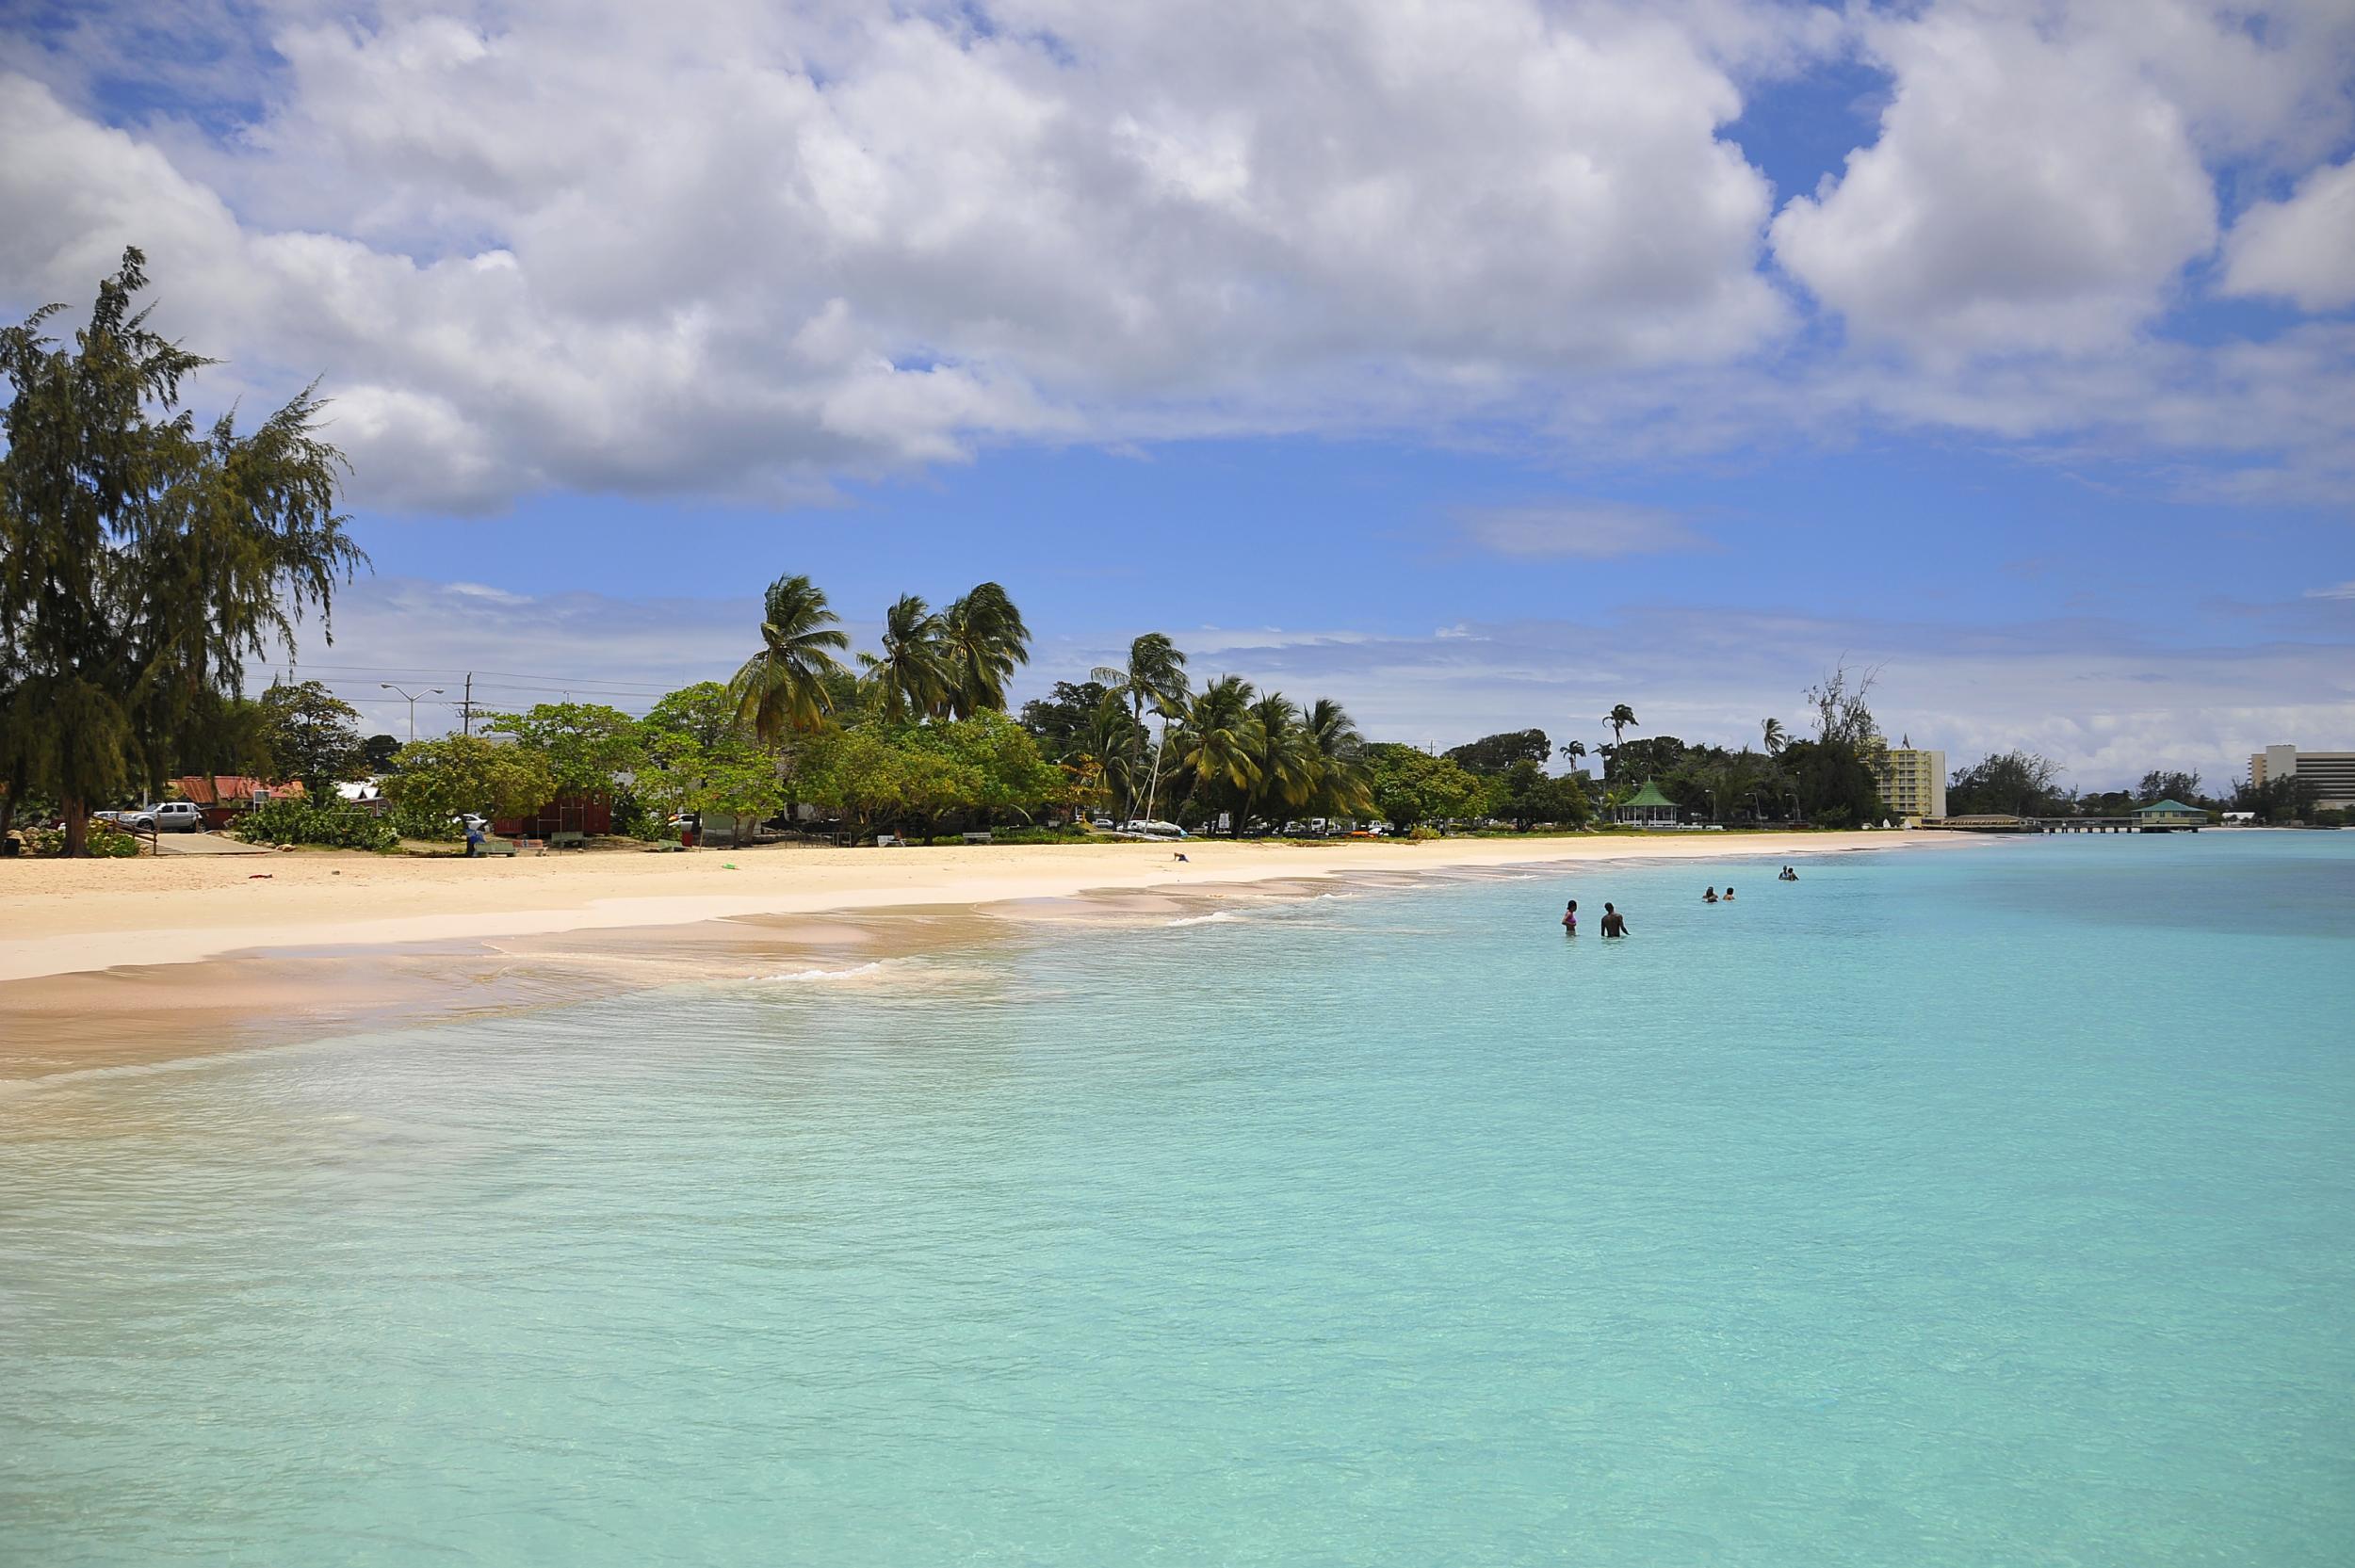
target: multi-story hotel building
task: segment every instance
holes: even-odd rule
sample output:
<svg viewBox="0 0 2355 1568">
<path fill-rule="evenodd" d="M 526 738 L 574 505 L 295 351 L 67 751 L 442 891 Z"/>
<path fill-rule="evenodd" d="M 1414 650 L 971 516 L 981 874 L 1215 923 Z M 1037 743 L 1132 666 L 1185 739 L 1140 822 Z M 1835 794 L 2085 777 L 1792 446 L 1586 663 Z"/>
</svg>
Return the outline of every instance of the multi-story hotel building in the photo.
<svg viewBox="0 0 2355 1568">
<path fill-rule="evenodd" d="M 1871 759 L 1884 806 L 1892 816 L 1905 818 L 1943 817 L 1947 813 L 1947 780 L 1945 753 L 1941 751 L 1915 749 L 1907 744 L 1885 749 Z"/>
<path fill-rule="evenodd" d="M 2316 787 L 2318 806 L 2325 809 L 2355 808 L 2355 751 L 2320 752 L 2303 751 L 2294 746 L 2279 745 L 2251 755 L 2249 775 L 2251 785 L 2260 787 L 2276 779 L 2310 780 Z"/>
</svg>

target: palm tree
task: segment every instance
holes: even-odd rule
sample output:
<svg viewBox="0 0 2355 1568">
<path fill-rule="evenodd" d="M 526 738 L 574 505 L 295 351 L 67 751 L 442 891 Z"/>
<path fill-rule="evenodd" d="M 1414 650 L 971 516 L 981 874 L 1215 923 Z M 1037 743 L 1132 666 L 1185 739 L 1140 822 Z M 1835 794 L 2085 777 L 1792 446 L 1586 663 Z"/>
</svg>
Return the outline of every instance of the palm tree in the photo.
<svg viewBox="0 0 2355 1568">
<path fill-rule="evenodd" d="M 949 710 L 956 719 L 966 719 L 981 711 L 1003 711 L 1007 687 L 1015 668 L 1029 661 L 1028 644 L 1031 634 L 1001 585 L 985 581 L 949 606 L 942 617 L 942 641 L 950 675 Z"/>
<path fill-rule="evenodd" d="M 1358 817 L 1372 811 L 1370 782 L 1364 758 L 1362 735 L 1340 703 L 1330 699 L 1319 699 L 1303 716 L 1301 724 L 1304 745 L 1314 758 L 1313 782 L 1309 801 L 1313 816 Z"/>
<path fill-rule="evenodd" d="M 1622 733 L 1625 727 L 1639 727 L 1635 713 L 1629 704 L 1622 703 L 1613 708 L 1603 720 L 1613 731 L 1615 748 L 1620 743 Z"/>
<path fill-rule="evenodd" d="M 827 607 L 826 597 L 805 575 L 781 576 L 770 585 L 764 600 L 761 649 L 746 661 L 730 684 L 739 720 L 750 723 L 762 745 L 771 744 L 785 733 L 817 729 L 832 706 L 826 681 L 840 669 L 834 651 L 848 649 L 849 638 L 835 624 L 839 619 Z"/>
<path fill-rule="evenodd" d="M 1186 656 L 1167 635 L 1156 632 L 1141 635 L 1132 641 L 1126 667 L 1098 667 L 1091 671 L 1091 679 L 1107 684 L 1111 694 L 1129 703 L 1134 719 L 1142 725 L 1145 710 L 1149 704 L 1161 718 L 1161 746 L 1156 749 L 1148 776 L 1147 815 L 1157 793 L 1160 754 L 1166 747 L 1169 721 L 1182 711 L 1191 692 L 1185 670 Z M 1133 813 L 1134 796 L 1124 797 L 1124 816 Z"/>
<path fill-rule="evenodd" d="M 1113 799 L 1124 802 L 1133 800 L 1133 784 L 1145 760 L 1145 731 L 1116 694 L 1108 693 L 1077 733 L 1069 760 L 1078 764 L 1083 773 L 1092 771 L 1097 784 Z"/>
<path fill-rule="evenodd" d="M 1255 689 L 1239 676 L 1220 676 L 1193 700 L 1187 710 L 1179 760 L 1180 767 L 1192 774 L 1197 785 L 1240 799 L 1259 785 L 1260 773 L 1251 706 Z"/>
<path fill-rule="evenodd" d="M 918 595 L 902 595 L 888 609 L 881 640 L 884 650 L 882 656 L 861 653 L 857 659 L 865 674 L 862 681 L 874 710 L 886 719 L 934 717 L 947 707 L 952 681 L 943 645 L 944 622 Z"/>
<path fill-rule="evenodd" d="M 1090 675 L 1127 702 L 1140 723 L 1147 705 L 1166 715 L 1180 709 L 1190 695 L 1190 685 L 1185 670 L 1186 656 L 1166 634 L 1146 633 L 1133 639 L 1125 667 L 1096 667 Z"/>
<path fill-rule="evenodd" d="M 1320 759 L 1307 744 L 1296 705 L 1277 692 L 1270 692 L 1250 704 L 1246 733 L 1259 778 L 1245 789 L 1242 809 L 1235 816 L 1231 835 L 1240 837 L 1249 819 L 1265 805 L 1272 820 L 1309 798 Z"/>
<path fill-rule="evenodd" d="M 1573 764 L 1574 768 L 1588 753 L 1588 750 L 1582 741 L 1572 740 L 1562 745 L 1558 750 L 1559 755 L 1565 760 Z"/>
<path fill-rule="evenodd" d="M 1762 721 L 1763 748 L 1769 756 L 1778 755 L 1788 743 L 1787 734 L 1778 719 L 1770 717 Z"/>
</svg>

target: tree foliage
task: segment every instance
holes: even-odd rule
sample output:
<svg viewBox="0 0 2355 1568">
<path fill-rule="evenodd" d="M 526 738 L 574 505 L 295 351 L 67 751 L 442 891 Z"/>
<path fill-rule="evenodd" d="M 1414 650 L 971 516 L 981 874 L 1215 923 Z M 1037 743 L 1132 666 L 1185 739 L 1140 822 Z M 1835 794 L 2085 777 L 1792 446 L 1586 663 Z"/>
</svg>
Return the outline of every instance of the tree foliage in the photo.
<svg viewBox="0 0 2355 1568">
<path fill-rule="evenodd" d="M 838 618 L 827 606 L 826 595 L 805 575 L 786 575 L 771 582 L 764 596 L 761 647 L 739 669 L 731 686 L 739 715 L 763 744 L 772 744 L 788 733 L 815 730 L 833 705 L 826 678 L 839 671 L 836 654 L 849 647 L 849 637 L 837 627 Z"/>
<path fill-rule="evenodd" d="M 271 762 L 269 773 L 273 782 L 299 778 L 314 799 L 329 797 L 335 784 L 354 778 L 365 768 L 365 745 L 357 729 L 358 711 L 317 681 L 272 684 L 256 701 L 261 741 Z"/>
<path fill-rule="evenodd" d="M 608 794 L 617 786 L 617 775 L 636 769 L 645 756 L 646 737 L 640 721 L 604 703 L 566 703 L 538 704 L 521 713 L 495 713 L 486 717 L 485 733 L 511 735 L 519 747 L 539 753 L 548 765 L 556 794 Z"/>
<path fill-rule="evenodd" d="M 1551 758 L 1551 747 L 1545 730 L 1534 728 L 1487 736 L 1444 752 L 1443 755 L 1471 773 L 1485 775 L 1500 773 L 1519 761 L 1541 765 Z"/>
<path fill-rule="evenodd" d="M 0 716 L 0 764 L 16 795 L 34 787 L 60 800 L 70 854 L 83 850 L 90 801 L 138 787 L 156 790 L 177 753 L 196 749 L 239 691 L 243 664 L 280 646 L 291 656 L 295 624 L 311 608 L 327 615 L 334 588 L 365 562 L 335 508 L 343 458 L 317 434 L 322 405 L 309 389 L 245 434 L 226 416 L 202 431 L 180 404 L 183 383 L 209 362 L 154 332 L 133 302 L 147 283 L 142 253 L 133 248 L 101 287 L 89 322 L 67 349 L 44 334 L 54 305 L 0 332 L 0 371 L 11 387 L 0 468 L 0 642 L 8 711 Z"/>
<path fill-rule="evenodd" d="M 1461 818 L 1478 814 L 1484 803 L 1484 782 L 1451 759 L 1428 754 L 1411 746 L 1394 743 L 1373 743 L 1365 747 L 1369 791 L 1373 808 L 1395 829 L 1405 832 L 1426 822 Z"/>
<path fill-rule="evenodd" d="M 436 828 L 453 815 L 473 811 L 493 818 L 520 816 L 539 811 L 557 792 L 553 771 L 544 754 L 519 745 L 499 745 L 479 736 L 451 736 L 404 746 L 396 758 L 396 770 L 385 778 L 384 791 L 406 824 Z"/>
<path fill-rule="evenodd" d="M 1951 816 L 1993 814 L 2042 816 L 2065 814 L 2071 801 L 2059 784 L 2059 769 L 2052 761 L 2024 749 L 1990 755 L 1951 774 L 1948 789 L 1948 811 Z"/>
</svg>

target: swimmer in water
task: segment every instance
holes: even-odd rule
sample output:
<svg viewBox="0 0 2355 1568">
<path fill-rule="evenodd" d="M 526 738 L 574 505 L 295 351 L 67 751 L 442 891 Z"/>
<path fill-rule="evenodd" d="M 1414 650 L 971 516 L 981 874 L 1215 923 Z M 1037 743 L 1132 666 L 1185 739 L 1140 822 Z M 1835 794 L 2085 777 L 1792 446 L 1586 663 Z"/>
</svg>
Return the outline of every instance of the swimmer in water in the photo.
<svg viewBox="0 0 2355 1568">
<path fill-rule="evenodd" d="M 1612 903 L 1606 902 L 1605 913 L 1600 925 L 1601 935 L 1606 938 L 1619 938 L 1628 935 L 1628 929 L 1624 916 L 1617 912 Z"/>
<path fill-rule="evenodd" d="M 1785 881 L 1796 881 L 1798 878 L 1795 868 L 1787 865 L 1782 869 L 1778 880 Z"/>
<path fill-rule="evenodd" d="M 1732 901 L 1734 897 L 1734 891 L 1730 883 L 1722 895 L 1722 901 Z"/>
<path fill-rule="evenodd" d="M 1567 934 L 1574 936 L 1577 932 L 1577 913 L 1578 905 L 1575 898 L 1567 901 L 1567 909 L 1561 922 Z"/>
<path fill-rule="evenodd" d="M 1718 896 L 1713 886 L 1705 890 L 1704 902 L 1710 904 L 1716 904 L 1719 900 Z"/>
</svg>

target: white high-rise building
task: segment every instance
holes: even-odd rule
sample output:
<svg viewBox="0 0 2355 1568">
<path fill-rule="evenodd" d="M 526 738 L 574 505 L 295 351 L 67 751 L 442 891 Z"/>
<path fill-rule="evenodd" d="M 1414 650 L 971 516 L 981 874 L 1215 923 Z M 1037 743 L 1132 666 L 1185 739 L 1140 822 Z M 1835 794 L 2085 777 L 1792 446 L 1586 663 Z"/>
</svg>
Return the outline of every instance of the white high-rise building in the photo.
<svg viewBox="0 0 2355 1568">
<path fill-rule="evenodd" d="M 2250 756 L 2249 779 L 2252 786 L 2261 786 L 2276 779 L 2310 780 L 2316 787 L 2318 806 L 2325 809 L 2355 808 L 2355 751 L 2315 752 L 2279 744 Z"/>
</svg>

